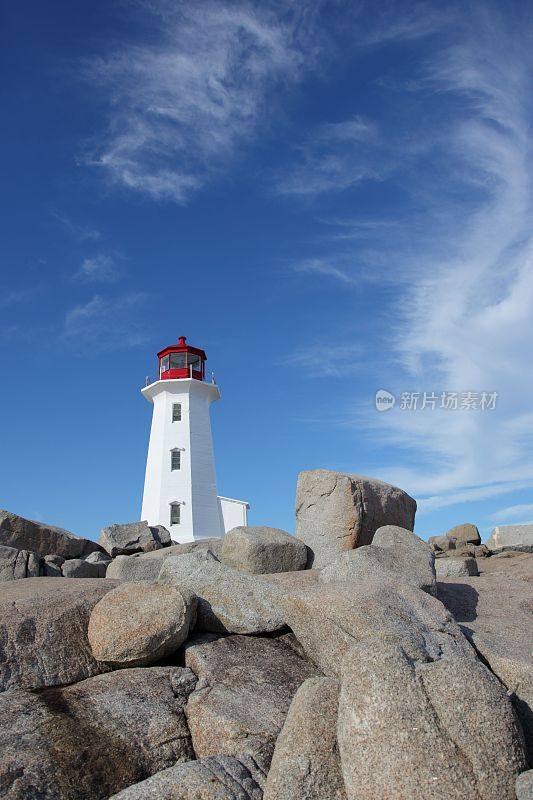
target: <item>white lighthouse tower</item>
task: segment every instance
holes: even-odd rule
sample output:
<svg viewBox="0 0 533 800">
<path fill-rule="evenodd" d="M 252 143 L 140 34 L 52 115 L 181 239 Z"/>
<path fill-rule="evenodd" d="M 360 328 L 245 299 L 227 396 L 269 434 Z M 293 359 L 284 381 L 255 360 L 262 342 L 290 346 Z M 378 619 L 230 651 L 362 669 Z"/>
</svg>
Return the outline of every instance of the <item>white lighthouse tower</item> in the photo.
<svg viewBox="0 0 533 800">
<path fill-rule="evenodd" d="M 180 337 L 178 343 L 165 348 L 158 353 L 159 379 L 142 389 L 142 393 L 149 402 L 153 403 L 153 414 L 147 460 L 141 518 L 151 525 L 162 525 L 169 530 L 174 541 L 188 542 L 203 538 L 222 536 L 226 530 L 239 525 L 247 525 L 247 502 L 217 496 L 216 477 L 210 419 L 210 405 L 221 397 L 214 380 L 205 383 L 206 352 L 186 344 L 186 337 Z"/>
</svg>

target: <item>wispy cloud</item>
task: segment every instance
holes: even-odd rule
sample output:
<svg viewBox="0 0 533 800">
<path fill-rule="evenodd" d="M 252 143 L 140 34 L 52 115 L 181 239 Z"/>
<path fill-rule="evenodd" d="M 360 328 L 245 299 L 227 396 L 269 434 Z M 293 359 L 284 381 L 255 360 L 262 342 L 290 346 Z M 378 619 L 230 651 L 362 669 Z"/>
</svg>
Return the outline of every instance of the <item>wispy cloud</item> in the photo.
<svg viewBox="0 0 533 800">
<path fill-rule="evenodd" d="M 294 272 L 311 275 L 326 277 L 343 284 L 355 286 L 357 282 L 356 276 L 352 274 L 345 268 L 338 265 L 332 257 L 330 260 L 319 258 L 315 258 L 305 259 L 294 264 L 292 268 Z"/>
<path fill-rule="evenodd" d="M 454 46 L 440 51 L 429 65 L 425 84 L 458 100 L 452 121 L 437 139 L 439 165 L 446 165 L 444 182 L 435 175 L 431 191 L 419 185 L 419 200 L 426 200 L 426 222 L 433 239 L 415 232 L 411 247 L 395 253 L 396 264 L 408 278 L 408 289 L 402 292 L 395 328 L 389 332 L 397 364 L 390 377 L 398 391 L 416 388 L 431 390 L 494 390 L 500 394 L 496 412 L 475 413 L 442 411 L 421 413 L 396 410 L 375 417 L 373 424 L 388 443 L 407 448 L 416 467 L 388 470 L 388 476 L 416 494 L 429 495 L 425 506 L 435 508 L 469 499 L 483 499 L 533 483 L 531 447 L 533 440 L 533 414 L 530 410 L 533 389 L 529 349 L 533 334 L 533 238 L 531 233 L 533 169 L 530 142 L 530 127 L 533 114 L 530 91 L 533 74 L 532 23 L 526 14 L 518 28 L 509 29 L 509 19 L 488 6 L 478 8 L 459 33 Z M 432 133 L 421 128 L 420 137 Z"/>
<path fill-rule="evenodd" d="M 118 280 L 123 274 L 122 268 L 118 265 L 116 256 L 104 253 L 99 253 L 91 257 L 85 258 L 82 262 L 80 268 L 75 272 L 74 277 L 79 280 L 97 283 L 112 283 Z"/>
<path fill-rule="evenodd" d="M 147 294 L 140 292 L 130 292 L 113 297 L 104 297 L 96 294 L 86 303 L 77 305 L 68 311 L 65 317 L 63 338 L 70 345 L 77 349 L 90 347 L 94 352 L 127 348 L 138 346 L 148 339 L 148 329 L 145 321 L 147 317 L 146 310 Z"/>
<path fill-rule="evenodd" d="M 300 370 L 309 378 L 342 377 L 352 374 L 360 368 L 360 363 L 364 348 L 358 343 L 338 344 L 333 348 L 329 347 L 325 348 L 323 342 L 317 342 L 309 346 L 299 348 L 286 356 L 280 363 L 284 366 Z"/>
<path fill-rule="evenodd" d="M 150 22 L 145 21 L 150 43 L 126 46 L 90 64 L 87 71 L 90 80 L 104 89 L 109 101 L 109 124 L 107 132 L 88 160 L 103 169 L 113 182 L 158 198 L 166 198 L 183 203 L 235 155 L 236 148 L 248 139 L 275 99 L 271 91 L 281 82 L 294 81 L 300 76 L 305 57 L 301 37 L 305 37 L 309 54 L 314 50 L 305 34 L 308 7 L 289 4 L 284 13 L 274 13 L 272 4 L 253 5 L 245 1 L 229 5 L 204 1 L 176 6 L 163 2 L 149 5 L 154 13 Z"/>
<path fill-rule="evenodd" d="M 533 504 L 517 504 L 499 510 L 490 517 L 494 523 L 501 522 L 517 524 L 531 524 L 531 520 L 533 520 Z"/>
<path fill-rule="evenodd" d="M 380 137 L 376 122 L 357 116 L 337 123 L 328 123 L 317 126 L 304 143 L 299 146 L 297 163 L 292 168 L 280 170 L 275 179 L 275 191 L 281 194 L 307 196 L 346 189 L 366 179 L 381 180 L 388 172 L 383 164 L 379 165 L 375 155 L 376 140 Z"/>
<path fill-rule="evenodd" d="M 7 291 L 0 293 L 0 308 L 6 309 L 27 302 L 33 298 L 38 291 L 37 287 L 33 286 L 31 287 Z"/>
<path fill-rule="evenodd" d="M 57 211 L 53 210 L 51 214 L 54 219 L 74 238 L 80 241 L 95 241 L 101 238 L 100 232 L 94 228 L 76 223 L 67 216 Z"/>
</svg>

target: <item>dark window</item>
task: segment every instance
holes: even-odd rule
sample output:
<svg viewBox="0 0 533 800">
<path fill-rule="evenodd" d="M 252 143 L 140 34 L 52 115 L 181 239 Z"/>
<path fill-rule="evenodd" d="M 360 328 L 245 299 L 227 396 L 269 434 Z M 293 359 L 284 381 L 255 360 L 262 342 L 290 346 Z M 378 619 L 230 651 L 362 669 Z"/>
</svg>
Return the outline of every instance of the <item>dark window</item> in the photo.
<svg viewBox="0 0 533 800">
<path fill-rule="evenodd" d="M 188 366 L 193 368 L 194 371 L 199 372 L 201 371 L 201 359 L 199 355 L 190 353 L 188 355 Z"/>
<path fill-rule="evenodd" d="M 181 455 L 180 450 L 175 449 L 171 451 L 171 469 L 172 471 L 176 470 L 180 470 L 181 460 Z"/>
<path fill-rule="evenodd" d="M 180 524 L 180 503 L 171 503 L 170 508 L 170 524 L 175 525 Z"/>
<path fill-rule="evenodd" d="M 170 353 L 170 369 L 186 369 L 186 353 Z"/>
<path fill-rule="evenodd" d="M 160 366 L 160 374 L 161 374 L 169 369 L 169 356 L 167 355 L 161 359 Z"/>
<path fill-rule="evenodd" d="M 172 408 L 172 422 L 179 421 L 181 421 L 182 418 L 181 413 L 181 403 L 173 403 Z"/>
</svg>

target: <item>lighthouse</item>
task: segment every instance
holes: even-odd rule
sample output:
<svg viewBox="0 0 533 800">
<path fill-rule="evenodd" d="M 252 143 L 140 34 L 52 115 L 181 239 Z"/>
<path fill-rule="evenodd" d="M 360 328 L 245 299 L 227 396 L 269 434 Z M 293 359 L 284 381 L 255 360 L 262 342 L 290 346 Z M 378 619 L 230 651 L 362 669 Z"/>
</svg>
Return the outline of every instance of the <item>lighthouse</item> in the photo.
<svg viewBox="0 0 533 800">
<path fill-rule="evenodd" d="M 189 346 L 183 335 L 176 344 L 171 345 L 158 352 L 158 379 L 141 389 L 146 400 L 154 405 L 147 459 L 141 518 L 151 525 L 162 525 L 169 530 L 173 540 L 182 543 L 204 538 L 219 537 L 233 527 L 247 524 L 248 503 L 217 495 L 216 476 L 210 417 L 211 404 L 220 399 L 220 392 L 212 376 L 210 381 L 205 380 L 206 353 L 201 349 Z"/>
</svg>

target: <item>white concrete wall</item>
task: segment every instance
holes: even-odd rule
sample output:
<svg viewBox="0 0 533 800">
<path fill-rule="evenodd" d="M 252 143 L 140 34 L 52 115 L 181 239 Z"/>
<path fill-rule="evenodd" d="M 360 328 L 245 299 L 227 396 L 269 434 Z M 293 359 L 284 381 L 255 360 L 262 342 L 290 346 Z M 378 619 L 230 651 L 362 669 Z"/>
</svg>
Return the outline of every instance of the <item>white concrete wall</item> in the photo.
<svg viewBox="0 0 533 800">
<path fill-rule="evenodd" d="M 162 525 L 168 529 L 173 540 L 180 542 L 192 541 L 199 538 L 215 537 L 223 535 L 223 523 L 216 490 L 216 482 L 209 409 L 211 403 L 219 399 L 220 395 L 217 386 L 192 379 L 158 380 L 141 391 L 154 406 L 147 461 L 141 518 L 147 520 L 150 525 Z M 180 502 L 180 525 L 170 525 L 170 506 L 172 502 Z M 181 469 L 171 471 L 171 452 L 172 448 L 179 448 L 181 453 Z M 182 403 L 181 421 L 172 422 L 172 405 L 177 402 Z"/>
<path fill-rule="evenodd" d="M 224 532 L 227 532 L 233 528 L 247 525 L 247 512 L 250 506 L 247 502 L 219 496 L 219 501 L 223 524 Z"/>
</svg>

